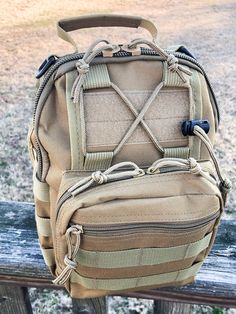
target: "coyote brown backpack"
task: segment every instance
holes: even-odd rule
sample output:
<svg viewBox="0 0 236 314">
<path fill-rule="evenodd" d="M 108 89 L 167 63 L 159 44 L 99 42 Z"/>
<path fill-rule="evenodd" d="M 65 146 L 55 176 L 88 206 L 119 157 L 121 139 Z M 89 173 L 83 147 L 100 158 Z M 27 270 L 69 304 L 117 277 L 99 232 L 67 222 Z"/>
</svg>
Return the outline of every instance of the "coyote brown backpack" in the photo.
<svg viewBox="0 0 236 314">
<path fill-rule="evenodd" d="M 45 261 L 55 277 L 54 283 L 65 286 L 72 296 L 78 298 L 88 298 L 134 290 L 182 285 L 192 282 L 212 246 L 230 185 L 229 181 L 223 177 L 213 151 L 213 145 L 219 121 L 219 112 L 213 91 L 204 69 L 183 45 L 164 50 L 159 47 L 156 40 L 157 31 L 153 23 L 140 17 L 111 15 L 91 15 L 62 20 L 58 22 L 58 36 L 75 46 L 76 52 L 61 57 L 51 56 L 43 62 L 38 71 L 39 86 L 36 96 L 33 124 L 29 132 L 29 147 L 34 167 L 33 186 L 36 208 L 36 221 L 40 244 Z M 78 52 L 76 43 L 68 33 L 77 29 L 111 26 L 144 28 L 151 34 L 152 40 L 139 38 L 125 44 L 111 43 L 107 40 L 97 40 L 83 53 Z"/>
</svg>

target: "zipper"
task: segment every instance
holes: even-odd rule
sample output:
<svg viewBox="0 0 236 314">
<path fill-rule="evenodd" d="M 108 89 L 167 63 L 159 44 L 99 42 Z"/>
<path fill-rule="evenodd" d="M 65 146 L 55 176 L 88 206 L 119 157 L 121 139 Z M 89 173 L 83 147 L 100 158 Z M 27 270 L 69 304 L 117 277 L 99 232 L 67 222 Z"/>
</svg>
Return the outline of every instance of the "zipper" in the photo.
<svg viewBox="0 0 236 314">
<path fill-rule="evenodd" d="M 152 232 L 163 231 L 168 232 L 175 231 L 179 232 L 182 231 L 186 231 L 186 229 L 193 229 L 203 227 L 220 216 L 220 211 L 216 211 L 218 212 L 212 214 L 206 218 L 197 220 L 193 222 L 182 222 L 177 224 L 175 223 L 138 223 L 140 224 L 134 223 L 126 224 L 104 225 L 85 225 L 81 226 L 85 235 L 96 236 L 112 236 L 112 235 L 116 236 L 126 234 L 130 234 L 138 232 Z"/>
<path fill-rule="evenodd" d="M 62 65 L 68 62 L 79 60 L 83 57 L 84 53 L 72 53 L 74 54 L 67 55 L 59 58 L 52 55 L 50 56 L 53 61 L 47 69 L 42 82 L 39 87 L 35 97 L 35 102 L 33 116 L 33 123 L 34 129 L 36 122 L 36 113 L 39 100 L 42 93 L 44 89 L 54 72 Z M 177 52 L 172 53 L 178 58 L 188 61 L 196 65 L 200 69 L 204 76 L 206 80 L 213 98 L 214 102 L 214 106 L 217 116 L 218 124 L 220 121 L 220 114 L 212 86 L 210 82 L 204 69 L 197 60 L 183 53 Z M 36 135 L 36 147 L 38 155 L 38 169 L 37 173 L 40 181 L 42 178 L 42 159 L 43 159 L 41 150 L 37 134 Z M 160 56 L 156 52 L 150 49 L 145 48 L 141 48 L 141 55 Z M 128 52 L 122 50 L 114 54 L 114 57 L 128 57 L 133 55 Z M 96 58 L 103 57 L 101 53 L 96 56 Z"/>
<path fill-rule="evenodd" d="M 162 167 L 158 168 L 158 172 L 149 172 L 147 171 L 151 168 L 149 167 L 146 171 L 146 172 L 144 176 L 148 176 L 149 177 L 155 175 L 162 175 L 170 173 L 191 173 L 191 171 L 190 170 L 178 168 L 177 166 L 170 166 L 168 167 Z M 73 195 L 74 190 L 70 191 L 71 188 L 75 186 L 74 182 L 60 197 L 57 202 L 56 211 L 56 221 L 59 214 L 61 208 L 64 204 L 64 203 L 73 198 L 77 197 L 77 194 Z M 89 189 L 93 189 L 93 191 L 102 186 L 100 185 L 92 185 L 87 188 Z M 111 184 L 113 185 L 123 180 L 121 179 L 117 180 L 119 181 L 112 181 L 105 183 L 107 184 Z M 138 178 L 139 177 L 134 178 L 137 180 Z M 87 191 L 87 189 L 83 191 L 81 192 Z M 132 178 L 131 178 L 127 180 L 134 179 Z"/>
<path fill-rule="evenodd" d="M 72 192 L 68 192 L 68 191 L 74 184 L 66 190 L 60 197 L 57 202 L 56 213 L 56 220 L 58 215 L 58 214 L 60 210 L 64 203 L 68 201 L 69 199 L 74 198 Z M 165 167 L 160 169 L 160 173 L 158 174 L 164 174 L 172 172 L 179 172 L 177 173 L 184 172 L 189 172 L 183 169 L 177 169 L 177 167 Z M 122 181 L 121 180 L 117 181 L 110 182 L 107 184 L 113 184 L 117 182 L 118 182 Z M 92 188 L 93 190 L 95 189 L 98 187 L 98 188 L 101 186 L 95 186 L 93 187 L 89 187 Z M 145 174 L 149 176 L 151 175 L 149 174 Z"/>
</svg>

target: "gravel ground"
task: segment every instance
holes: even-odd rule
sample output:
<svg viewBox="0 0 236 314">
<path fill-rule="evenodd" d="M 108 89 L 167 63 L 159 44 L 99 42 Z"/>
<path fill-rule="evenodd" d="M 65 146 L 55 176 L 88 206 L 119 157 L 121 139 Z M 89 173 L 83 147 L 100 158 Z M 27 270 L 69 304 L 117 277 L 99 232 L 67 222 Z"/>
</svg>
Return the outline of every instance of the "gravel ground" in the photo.
<svg viewBox="0 0 236 314">
<path fill-rule="evenodd" d="M 235 152 L 236 139 L 235 135 L 236 111 L 234 104 L 236 100 L 236 66 L 234 52 L 236 48 L 236 2 L 224 0 L 185 1 L 181 0 L 137 1 L 132 0 L 120 1 L 91 0 L 82 4 L 78 1 L 34 0 L 13 0 L 9 2 L 0 1 L 0 38 L 1 42 L 0 51 L 0 152 L 0 200 L 32 201 L 32 194 L 31 167 L 28 157 L 26 143 L 26 137 L 29 123 L 32 116 L 35 88 L 34 73 L 45 57 L 51 53 L 62 55 L 72 51 L 68 45 L 56 37 L 55 22 L 61 17 L 100 12 L 111 13 L 123 13 L 137 15 L 142 15 L 154 21 L 159 28 L 159 42 L 162 47 L 167 47 L 174 44 L 184 44 L 192 51 L 206 70 L 214 88 L 221 112 L 221 123 L 217 137 L 216 153 L 225 173 L 231 180 L 234 187 L 229 196 L 226 211 L 225 218 L 235 217 L 234 210 L 236 202 L 235 186 L 236 180 L 236 156 Z M 35 313 L 60 313 L 63 308 L 63 313 L 70 313 L 70 301 L 65 294 L 59 292 L 51 293 L 49 298 L 48 291 L 39 294 L 36 289 L 32 289 L 31 295 L 35 305 Z M 87 47 L 92 40 L 102 35 L 112 41 L 134 38 L 135 30 L 121 32 L 115 29 L 110 33 L 106 31 L 92 30 L 79 31 L 76 36 L 81 48 Z M 54 310 L 47 311 L 49 299 Z M 127 310 L 129 305 L 134 303 L 125 302 Z M 140 309 L 139 313 L 147 313 Z M 204 313 L 211 313 L 212 309 Z M 111 305 L 114 300 L 120 301 L 112 298 Z"/>
</svg>

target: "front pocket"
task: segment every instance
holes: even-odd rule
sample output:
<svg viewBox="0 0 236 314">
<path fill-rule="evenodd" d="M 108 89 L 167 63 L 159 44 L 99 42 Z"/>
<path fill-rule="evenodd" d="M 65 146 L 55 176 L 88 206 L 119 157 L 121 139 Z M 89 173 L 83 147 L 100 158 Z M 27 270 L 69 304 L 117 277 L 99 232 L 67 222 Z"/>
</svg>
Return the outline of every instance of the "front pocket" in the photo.
<svg viewBox="0 0 236 314">
<path fill-rule="evenodd" d="M 95 186 L 88 184 L 89 179 L 83 179 L 83 184 L 87 184 L 86 189 L 81 188 L 82 184 L 77 184 L 80 173 L 70 172 L 64 174 L 55 222 L 55 247 L 58 277 L 55 281 L 63 284 L 70 278 L 72 283 L 79 284 L 88 289 L 114 290 L 121 290 L 153 285 L 158 286 L 166 285 L 176 282 L 181 282 L 193 277 L 210 248 L 215 235 L 215 228 L 222 209 L 220 192 L 214 180 L 179 169 L 172 169 L 165 173 L 129 178 Z M 74 192 L 80 189 L 79 193 Z M 115 177 L 119 178 L 119 174 Z"/>
</svg>

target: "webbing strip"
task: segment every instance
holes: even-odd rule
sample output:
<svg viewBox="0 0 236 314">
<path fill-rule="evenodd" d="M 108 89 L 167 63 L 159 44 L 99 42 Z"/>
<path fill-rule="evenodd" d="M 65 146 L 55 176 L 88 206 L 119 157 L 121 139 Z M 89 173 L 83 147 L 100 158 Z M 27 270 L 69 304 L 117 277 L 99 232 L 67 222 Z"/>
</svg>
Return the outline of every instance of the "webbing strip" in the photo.
<svg viewBox="0 0 236 314">
<path fill-rule="evenodd" d="M 38 180 L 35 169 L 34 171 L 33 178 L 33 192 L 35 197 L 39 200 L 43 202 L 49 202 L 49 187 L 47 183 L 46 182 L 42 182 Z"/>
<path fill-rule="evenodd" d="M 94 65 L 90 65 L 90 67 L 83 84 L 83 89 L 85 90 L 97 88 L 103 88 L 110 87 L 111 84 L 109 75 L 108 71 L 107 66 L 106 64 L 98 64 Z"/>
<path fill-rule="evenodd" d="M 87 152 L 85 157 L 84 170 L 104 170 L 110 167 L 111 165 L 112 160 L 113 156 L 113 152 L 99 152 L 89 153 Z"/>
<path fill-rule="evenodd" d="M 51 266 L 55 265 L 55 263 L 54 250 L 52 249 L 45 249 L 41 247 L 41 251 L 46 265 L 50 267 Z"/>
<path fill-rule="evenodd" d="M 164 148 L 164 158 L 170 158 L 168 157 L 175 158 L 182 158 L 187 159 L 189 156 L 190 151 L 189 147 L 171 147 L 169 148 Z"/>
<path fill-rule="evenodd" d="M 201 85 L 199 75 L 197 71 L 193 71 L 192 75 L 190 79 L 190 104 L 191 102 L 190 111 L 190 120 L 194 119 L 201 120 L 202 118 L 202 98 Z M 190 156 L 195 158 L 196 160 L 201 159 L 200 156 L 201 140 L 196 136 L 189 136 Z"/>
<path fill-rule="evenodd" d="M 172 71 L 168 69 L 168 65 L 167 62 L 163 62 L 163 81 L 164 87 L 189 87 L 189 84 L 190 76 L 184 73 L 182 73 L 186 81 L 186 83 L 182 80 L 176 71 Z M 188 69 L 190 69 L 186 66 L 182 66 L 184 67 Z"/>
<path fill-rule="evenodd" d="M 77 273 L 78 272 L 73 271 L 71 277 L 71 283 L 78 283 L 85 287 L 89 289 L 114 290 L 120 290 L 133 288 L 146 286 L 166 284 L 173 282 L 181 281 L 192 277 L 196 275 L 202 265 L 203 261 L 195 264 L 189 268 L 173 272 L 149 276 L 134 278 L 112 279 L 96 279 L 88 278 L 84 277 Z"/>
<path fill-rule="evenodd" d="M 96 252 L 88 251 L 81 249 L 79 251 L 76 258 L 79 264 L 90 267 L 101 268 L 117 268 L 137 266 L 156 265 L 168 262 L 181 260 L 196 256 L 202 251 L 208 247 L 211 239 L 212 232 L 202 239 L 192 243 L 174 247 L 162 248 L 145 248 L 133 249 L 118 251 L 108 251 L 104 252 L 98 251 Z"/>
<path fill-rule="evenodd" d="M 81 130 L 79 122 L 80 112 L 79 104 L 78 103 L 74 103 L 71 98 L 71 87 L 73 83 L 76 78 L 77 74 L 75 71 L 71 71 L 67 73 L 66 74 L 66 99 L 67 107 L 68 121 L 70 138 L 71 160 L 71 170 L 77 170 L 77 169 L 82 167 L 83 161 L 83 155 L 81 152 L 82 148 L 81 147 Z"/>
<path fill-rule="evenodd" d="M 48 237 L 51 236 L 51 232 L 50 219 L 48 218 L 44 218 L 37 215 L 35 215 L 35 217 L 37 228 L 38 233 L 42 236 Z"/>
</svg>

